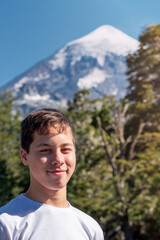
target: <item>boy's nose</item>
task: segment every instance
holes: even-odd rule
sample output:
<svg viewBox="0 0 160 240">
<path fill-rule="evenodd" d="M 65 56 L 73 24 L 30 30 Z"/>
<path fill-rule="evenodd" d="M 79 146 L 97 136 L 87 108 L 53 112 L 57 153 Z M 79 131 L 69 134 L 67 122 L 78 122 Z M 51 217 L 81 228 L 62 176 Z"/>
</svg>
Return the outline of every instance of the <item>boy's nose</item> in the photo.
<svg viewBox="0 0 160 240">
<path fill-rule="evenodd" d="M 59 152 L 54 153 L 51 157 L 51 164 L 54 165 L 62 165 L 64 163 L 64 159 L 62 154 Z"/>
</svg>

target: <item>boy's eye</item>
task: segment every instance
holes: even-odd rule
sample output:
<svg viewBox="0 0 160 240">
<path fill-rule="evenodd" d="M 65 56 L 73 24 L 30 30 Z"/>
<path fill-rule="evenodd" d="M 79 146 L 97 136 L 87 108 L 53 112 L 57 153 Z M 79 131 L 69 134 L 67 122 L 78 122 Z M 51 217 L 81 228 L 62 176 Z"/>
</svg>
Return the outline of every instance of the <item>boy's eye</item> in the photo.
<svg viewBox="0 0 160 240">
<path fill-rule="evenodd" d="M 72 150 L 69 148 L 63 148 L 61 151 L 66 154 L 70 152 Z"/>
<path fill-rule="evenodd" d="M 43 153 L 44 152 L 45 153 L 50 152 L 50 149 L 42 149 L 39 151 Z"/>
</svg>

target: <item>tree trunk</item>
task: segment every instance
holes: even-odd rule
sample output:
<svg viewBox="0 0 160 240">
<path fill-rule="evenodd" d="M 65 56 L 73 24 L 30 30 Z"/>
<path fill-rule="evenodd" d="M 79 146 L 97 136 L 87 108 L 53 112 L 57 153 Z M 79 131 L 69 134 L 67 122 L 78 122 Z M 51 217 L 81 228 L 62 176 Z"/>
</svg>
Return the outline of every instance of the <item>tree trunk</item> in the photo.
<svg viewBox="0 0 160 240">
<path fill-rule="evenodd" d="M 133 231 L 131 226 L 130 226 L 128 217 L 127 214 L 124 218 L 122 229 L 125 235 L 125 240 L 133 240 Z"/>
</svg>

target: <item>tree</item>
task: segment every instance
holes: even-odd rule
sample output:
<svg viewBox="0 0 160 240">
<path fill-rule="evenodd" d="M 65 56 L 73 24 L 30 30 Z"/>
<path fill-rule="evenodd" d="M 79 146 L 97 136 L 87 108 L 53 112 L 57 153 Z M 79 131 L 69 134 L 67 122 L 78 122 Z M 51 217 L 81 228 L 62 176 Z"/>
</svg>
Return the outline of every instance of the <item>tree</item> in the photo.
<svg viewBox="0 0 160 240">
<path fill-rule="evenodd" d="M 139 49 L 133 54 L 128 55 L 127 60 L 128 70 L 127 75 L 128 73 L 128 78 L 129 84 L 127 98 L 132 104 L 131 112 L 134 113 L 134 122 L 140 121 L 142 119 L 146 122 L 151 122 L 150 127 L 154 130 L 158 130 L 159 132 L 160 114 L 159 104 L 160 102 L 160 80 L 159 82 L 160 74 L 160 24 L 156 25 L 147 27 L 145 31 L 141 34 L 139 39 L 140 43 Z"/>
<path fill-rule="evenodd" d="M 4 204 L 17 194 L 18 190 L 17 185 L 18 170 L 19 160 L 19 135 L 20 127 L 19 114 L 14 111 L 13 108 L 13 98 L 10 93 L 5 92 L 0 95 L 0 205 Z"/>
<path fill-rule="evenodd" d="M 154 221 L 154 225 L 157 224 L 155 229 L 159 229 L 159 220 L 155 218 L 158 208 L 159 210 L 157 199 L 159 195 L 159 189 L 157 183 L 157 179 L 159 179 L 159 157 L 160 151 L 159 147 L 160 125 L 160 111 L 159 107 L 160 99 L 160 56 L 160 25 L 150 26 L 146 28 L 144 32 L 140 36 L 140 45 L 138 50 L 133 54 L 128 55 L 127 60 L 128 70 L 127 74 L 129 83 L 128 92 L 126 98 L 131 102 L 130 109 L 130 113 L 131 117 L 128 123 L 127 128 L 127 132 L 134 135 L 136 127 L 141 123 L 145 124 L 143 131 L 143 133 L 137 145 L 134 158 L 138 158 L 143 165 L 145 170 L 144 173 L 147 177 L 145 181 L 149 183 L 149 189 L 150 195 L 145 195 L 152 201 L 151 210 L 149 214 L 145 215 L 142 222 L 145 222 L 147 227 L 143 228 L 146 233 L 145 238 L 148 239 L 146 235 L 149 235 L 148 228 L 150 233 L 151 238 L 155 235 L 154 239 L 159 239 L 160 235 L 159 230 L 156 231 L 156 237 L 154 230 L 151 232 L 152 226 Z"/>
<path fill-rule="evenodd" d="M 138 233 L 138 237 L 142 236 L 141 232 L 137 233 L 137 229 L 142 230 L 144 222 L 152 216 L 157 205 L 157 199 L 153 192 L 156 191 L 155 184 L 157 177 L 155 169 L 159 169 L 159 164 L 158 157 L 155 162 L 155 157 L 158 156 L 158 144 L 151 149 L 149 144 L 150 135 L 146 136 L 143 133 L 145 124 L 142 120 L 135 127 L 133 135 L 125 131 L 129 128 L 126 127 L 132 116 L 128 110 L 130 106 L 128 102 L 124 101 L 117 102 L 111 97 L 104 96 L 102 99 L 90 100 L 87 96 L 88 92 L 81 91 L 75 95 L 75 98 L 69 109 L 68 114 L 74 124 L 76 138 L 78 142 L 77 147 L 77 169 L 69 186 L 69 198 L 72 203 L 90 214 L 99 221 L 104 231 L 106 239 L 112 239 L 116 240 L 123 239 L 128 240 L 133 239 Z M 145 138 L 145 145 L 142 149 L 142 142 Z M 136 150 L 137 146 L 140 149 L 138 154 Z M 154 155 L 151 154 L 154 148 Z M 156 139 L 160 136 L 157 134 Z"/>
</svg>

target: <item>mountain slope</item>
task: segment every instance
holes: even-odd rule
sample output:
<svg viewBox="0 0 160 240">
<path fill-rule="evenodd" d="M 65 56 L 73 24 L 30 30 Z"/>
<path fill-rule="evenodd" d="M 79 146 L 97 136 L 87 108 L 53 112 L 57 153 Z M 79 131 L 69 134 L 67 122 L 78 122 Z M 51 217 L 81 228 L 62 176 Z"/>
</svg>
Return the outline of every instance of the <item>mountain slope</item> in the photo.
<svg viewBox="0 0 160 240">
<path fill-rule="evenodd" d="M 139 42 L 115 28 L 107 25 L 100 27 L 87 35 L 83 37 L 68 43 L 68 44 L 51 56 L 51 57 L 40 62 L 23 74 L 14 79 L 4 87 L 9 89 L 16 95 L 18 104 L 19 104 L 25 113 L 41 107 L 66 107 L 67 101 L 68 100 L 73 98 L 75 92 L 83 88 L 92 88 L 92 98 L 99 97 L 105 94 L 114 95 L 118 98 L 123 97 L 125 93 L 125 89 L 127 85 L 126 77 L 125 73 L 127 69 L 126 68 L 125 56 L 130 52 L 134 52 L 138 47 Z"/>
</svg>

